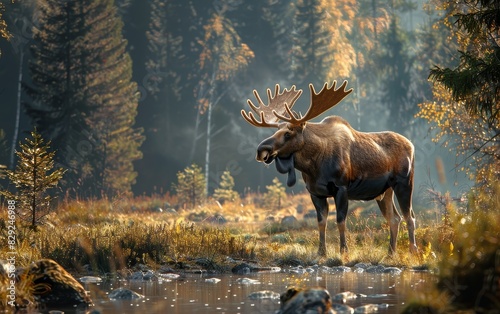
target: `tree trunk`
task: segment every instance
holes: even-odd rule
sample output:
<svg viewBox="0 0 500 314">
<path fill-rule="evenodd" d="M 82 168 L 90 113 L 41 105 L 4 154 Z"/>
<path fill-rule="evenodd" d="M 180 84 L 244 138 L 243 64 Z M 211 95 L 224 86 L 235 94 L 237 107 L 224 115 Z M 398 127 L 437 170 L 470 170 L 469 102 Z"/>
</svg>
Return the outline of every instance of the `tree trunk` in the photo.
<svg viewBox="0 0 500 314">
<path fill-rule="evenodd" d="M 19 67 L 18 82 L 17 101 L 16 118 L 15 120 L 14 133 L 12 141 L 10 156 L 10 169 L 14 169 L 14 161 L 15 151 L 18 139 L 19 134 L 20 120 L 21 104 L 22 86 L 23 72 L 24 54 L 24 50 L 20 48 L 20 58 Z"/>
<path fill-rule="evenodd" d="M 210 157 L 211 135 L 211 124 L 212 106 L 211 100 L 208 105 L 207 120 L 207 137 L 206 144 L 205 165 L 205 195 L 208 196 L 209 188 L 209 173 Z"/>
</svg>

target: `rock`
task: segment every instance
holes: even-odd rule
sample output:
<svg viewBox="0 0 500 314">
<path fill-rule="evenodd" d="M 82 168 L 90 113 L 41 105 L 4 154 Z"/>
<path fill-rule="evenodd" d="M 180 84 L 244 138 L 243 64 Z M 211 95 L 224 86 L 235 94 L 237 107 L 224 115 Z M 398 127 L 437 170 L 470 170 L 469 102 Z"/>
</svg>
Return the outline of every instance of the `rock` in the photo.
<svg viewBox="0 0 500 314">
<path fill-rule="evenodd" d="M 331 267 L 332 273 L 343 273 L 350 272 L 352 271 L 350 267 L 344 266 L 334 266 L 336 267 Z"/>
<path fill-rule="evenodd" d="M 145 280 L 145 281 L 153 279 L 155 276 L 154 272 L 150 270 L 145 270 L 147 271 L 138 271 L 131 274 L 128 278 L 130 280 Z"/>
<path fill-rule="evenodd" d="M 216 224 L 225 224 L 227 223 L 227 219 L 220 214 L 214 214 L 216 215 L 209 216 L 204 220 L 202 221 L 205 222 Z"/>
<path fill-rule="evenodd" d="M 317 214 L 316 210 L 310 210 L 302 217 L 305 219 L 317 219 Z"/>
<path fill-rule="evenodd" d="M 238 278 L 236 281 L 237 283 L 246 285 L 255 284 L 259 284 L 261 283 L 257 280 L 252 279 L 248 278 Z"/>
<path fill-rule="evenodd" d="M 339 293 L 333 296 L 332 299 L 332 300 L 337 301 L 342 303 L 346 303 L 347 300 L 351 300 L 353 299 L 365 297 L 366 296 L 362 294 L 358 294 L 348 291 L 340 293 Z"/>
<path fill-rule="evenodd" d="M 304 210 L 304 206 L 302 204 L 298 204 L 296 208 L 296 212 L 299 214 L 302 214 Z"/>
<path fill-rule="evenodd" d="M 362 269 L 364 270 L 368 268 L 373 265 L 369 263 L 358 263 L 354 265 L 354 268 L 358 269 Z"/>
<path fill-rule="evenodd" d="M 278 300 L 280 299 L 280 294 L 273 291 L 267 290 L 262 290 L 264 291 L 260 291 L 254 292 L 248 295 L 248 298 L 254 300 L 261 300 L 265 299 Z"/>
<path fill-rule="evenodd" d="M 244 274 L 248 274 L 253 271 L 252 270 L 254 267 L 246 263 L 242 263 L 237 265 L 232 268 L 232 273 L 236 274 L 240 274 L 240 275 Z"/>
<path fill-rule="evenodd" d="M 376 273 L 380 274 L 384 272 L 385 268 L 384 266 L 380 265 L 372 265 L 368 267 L 365 270 L 366 273 Z"/>
<path fill-rule="evenodd" d="M 368 304 L 354 308 L 354 314 L 361 314 L 370 313 L 374 313 L 378 312 L 379 308 L 378 305 L 374 304 Z"/>
<path fill-rule="evenodd" d="M 322 266 L 321 268 L 322 272 L 331 274 L 342 273 L 350 272 L 352 271 L 350 267 L 344 266 L 333 266 L 335 267 Z"/>
<path fill-rule="evenodd" d="M 332 306 L 334 313 L 339 314 L 350 314 L 354 313 L 354 309 L 351 307 L 347 305 L 343 304 L 333 303 Z"/>
<path fill-rule="evenodd" d="M 272 221 L 270 222 L 275 221 L 275 217 L 271 215 L 270 215 L 266 217 L 265 220 L 266 221 Z"/>
<path fill-rule="evenodd" d="M 333 313 L 331 298 L 327 290 L 320 288 L 310 288 L 303 290 L 298 290 L 294 288 L 290 288 L 280 296 L 281 304 L 281 308 L 275 313 L 282 314 L 295 314 L 318 313 Z"/>
<path fill-rule="evenodd" d="M 133 300 L 140 299 L 144 298 L 144 296 L 136 292 L 126 288 L 117 288 L 110 293 L 108 297 L 112 300 Z"/>
<path fill-rule="evenodd" d="M 32 263 L 26 270 L 27 278 L 32 277 L 33 285 L 41 288 L 39 289 L 34 289 L 33 294 L 36 301 L 48 309 L 53 308 L 75 308 L 84 309 L 93 304 L 90 297 L 80 283 L 60 265 L 56 262 L 50 259 L 42 259 Z"/>
<path fill-rule="evenodd" d="M 291 267 L 289 270 L 290 273 L 297 274 L 304 274 L 306 271 L 307 270 L 302 267 L 304 266 L 299 266 L 295 267 Z"/>
<path fill-rule="evenodd" d="M 344 304 L 334 303 L 332 304 L 332 308 L 335 314 L 350 314 L 354 313 L 354 309 L 348 305 Z"/>
<path fill-rule="evenodd" d="M 170 280 L 177 279 L 181 276 L 179 274 L 173 273 L 160 273 L 156 275 L 161 279 L 164 280 Z"/>
<path fill-rule="evenodd" d="M 285 216 L 281 221 L 281 225 L 285 230 L 288 229 L 294 229 L 299 227 L 300 225 L 298 221 L 294 216 L 290 215 L 291 216 Z"/>
<path fill-rule="evenodd" d="M 370 294 L 365 296 L 367 298 L 387 298 L 391 295 L 387 294 Z"/>
<path fill-rule="evenodd" d="M 395 275 L 400 275 L 402 272 L 402 270 L 396 267 L 386 267 L 383 271 L 383 273 L 387 273 Z"/>
<path fill-rule="evenodd" d="M 207 278 L 206 277 L 205 282 L 209 283 L 213 283 L 215 284 L 221 281 L 221 279 L 217 278 Z"/>
<path fill-rule="evenodd" d="M 158 269 L 158 273 L 173 273 L 175 272 L 174 269 L 168 266 L 164 265 L 163 265 Z"/>
<path fill-rule="evenodd" d="M 102 278 L 95 276 L 84 276 L 79 278 L 79 281 L 83 283 L 97 283 L 102 282 Z"/>
</svg>

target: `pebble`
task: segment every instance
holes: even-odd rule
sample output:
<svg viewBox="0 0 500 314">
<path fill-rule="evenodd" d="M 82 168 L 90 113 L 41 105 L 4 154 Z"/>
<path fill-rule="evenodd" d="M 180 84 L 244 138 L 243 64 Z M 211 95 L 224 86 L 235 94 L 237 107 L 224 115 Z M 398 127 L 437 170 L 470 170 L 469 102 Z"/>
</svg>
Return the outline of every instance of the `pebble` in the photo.
<svg viewBox="0 0 500 314">
<path fill-rule="evenodd" d="M 402 272 L 402 270 L 396 267 L 386 267 L 383 272 L 386 273 L 387 273 L 395 275 L 400 275 Z"/>
<path fill-rule="evenodd" d="M 385 268 L 384 266 L 380 265 L 372 265 L 368 267 L 365 270 L 366 273 L 379 273 L 379 274 L 384 272 Z"/>
<path fill-rule="evenodd" d="M 136 292 L 126 288 L 117 288 L 110 293 L 108 297 L 112 300 L 131 300 L 140 299 L 144 298 L 144 296 Z"/>
<path fill-rule="evenodd" d="M 254 292 L 248 295 L 248 298 L 253 300 L 266 299 L 279 300 L 280 298 L 280 294 L 273 291 L 267 290 L 262 290 L 264 291 L 260 291 Z"/>
<path fill-rule="evenodd" d="M 83 283 L 97 283 L 102 282 L 102 278 L 95 276 L 84 276 L 79 278 L 79 281 Z"/>
<path fill-rule="evenodd" d="M 347 292 L 338 293 L 332 297 L 332 300 L 337 301 L 344 303 L 346 302 L 346 300 L 356 299 L 357 298 L 362 297 L 365 295 L 357 294 L 349 291 L 345 291 Z"/>
<path fill-rule="evenodd" d="M 221 279 L 217 278 L 208 278 L 204 280 L 206 281 L 205 282 L 209 283 L 213 283 L 215 284 L 221 281 Z"/>
<path fill-rule="evenodd" d="M 379 307 L 375 304 L 368 304 L 354 308 L 354 314 L 374 313 L 378 312 Z"/>
<path fill-rule="evenodd" d="M 159 278 L 164 279 L 177 279 L 181 276 L 179 274 L 173 273 L 159 273 L 158 276 Z"/>
<path fill-rule="evenodd" d="M 338 314 L 350 314 L 354 313 L 354 309 L 351 307 L 347 305 L 343 304 L 333 303 L 331 307 L 334 312 Z"/>
<path fill-rule="evenodd" d="M 248 285 L 253 284 L 260 284 L 260 281 L 248 278 L 238 278 L 236 281 L 237 283 L 242 284 Z"/>
<path fill-rule="evenodd" d="M 128 279 L 131 280 L 146 280 L 144 281 L 150 280 L 155 277 L 155 275 L 153 271 L 149 270 L 145 271 L 138 271 L 131 274 Z"/>
</svg>

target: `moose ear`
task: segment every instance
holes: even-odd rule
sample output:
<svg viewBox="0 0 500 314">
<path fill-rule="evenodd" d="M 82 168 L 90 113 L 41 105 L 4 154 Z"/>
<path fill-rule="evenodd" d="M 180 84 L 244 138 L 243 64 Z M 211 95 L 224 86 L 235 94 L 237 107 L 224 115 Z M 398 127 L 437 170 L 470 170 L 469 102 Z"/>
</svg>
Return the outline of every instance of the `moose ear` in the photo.
<svg viewBox="0 0 500 314">
<path fill-rule="evenodd" d="M 288 173 L 287 184 L 290 187 L 296 184 L 296 177 L 294 165 L 294 156 L 293 154 L 289 156 L 291 157 L 285 158 L 276 157 L 276 168 L 278 172 L 283 173 Z"/>
</svg>

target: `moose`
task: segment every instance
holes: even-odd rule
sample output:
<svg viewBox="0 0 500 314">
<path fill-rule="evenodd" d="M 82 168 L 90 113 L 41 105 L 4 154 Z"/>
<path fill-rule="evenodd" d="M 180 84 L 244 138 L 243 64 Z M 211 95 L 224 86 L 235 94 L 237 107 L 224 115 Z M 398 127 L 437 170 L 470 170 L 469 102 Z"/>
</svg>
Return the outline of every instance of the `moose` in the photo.
<svg viewBox="0 0 500 314">
<path fill-rule="evenodd" d="M 303 92 L 294 86 L 280 93 L 280 85 L 276 85 L 274 95 L 267 88 L 268 104 L 264 104 L 256 90 L 253 91 L 258 103 L 256 107 L 249 98 L 248 104 L 252 111 L 241 110 L 242 117 L 254 127 L 270 127 L 278 129 L 272 136 L 262 141 L 257 148 L 256 160 L 270 165 L 275 160 L 278 173 L 288 174 L 287 185 L 292 187 L 296 182 L 295 168 L 300 171 L 317 213 L 319 236 L 319 255 L 326 256 L 326 244 L 325 235 L 329 210 L 328 198 L 333 196 L 336 209 L 336 219 L 340 237 L 340 253 L 348 251 L 345 234 L 348 209 L 348 200 L 376 200 L 379 207 L 390 227 L 390 237 L 389 254 L 396 252 L 396 245 L 401 217 L 395 206 L 393 196 L 395 194 L 407 225 L 411 253 L 417 251 L 415 240 L 415 217 L 412 207 L 412 201 L 414 166 L 414 146 L 408 139 L 397 133 L 389 131 L 368 133 L 356 131 L 347 121 L 338 116 L 328 116 L 318 123 L 308 122 L 339 103 L 352 92 L 352 88 L 346 91 L 347 80 L 337 90 L 335 80 L 330 88 L 326 82 L 318 94 L 311 83 L 309 85 L 311 97 L 309 108 L 303 117 L 291 109 Z"/>
</svg>

